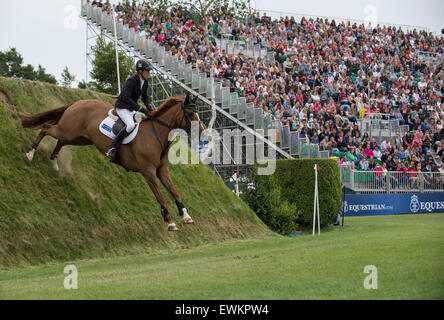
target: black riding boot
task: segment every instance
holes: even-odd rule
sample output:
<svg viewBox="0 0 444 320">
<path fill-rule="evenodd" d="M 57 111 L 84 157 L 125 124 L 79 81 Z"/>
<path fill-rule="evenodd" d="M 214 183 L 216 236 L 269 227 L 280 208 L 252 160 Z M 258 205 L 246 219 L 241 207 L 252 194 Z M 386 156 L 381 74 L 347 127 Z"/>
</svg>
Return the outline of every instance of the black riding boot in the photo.
<svg viewBox="0 0 444 320">
<path fill-rule="evenodd" d="M 126 130 L 126 126 L 124 126 L 118 133 L 106 152 L 105 155 L 111 160 L 114 158 L 117 148 L 126 136 L 128 136 L 128 134 Z"/>
</svg>

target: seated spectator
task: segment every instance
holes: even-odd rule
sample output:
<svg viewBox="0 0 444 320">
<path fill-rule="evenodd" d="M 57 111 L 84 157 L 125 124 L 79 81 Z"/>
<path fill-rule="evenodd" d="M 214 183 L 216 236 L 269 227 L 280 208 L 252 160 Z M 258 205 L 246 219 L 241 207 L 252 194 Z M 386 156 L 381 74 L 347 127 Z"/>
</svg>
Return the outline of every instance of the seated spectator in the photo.
<svg viewBox="0 0 444 320">
<path fill-rule="evenodd" d="M 382 155 L 381 151 L 380 151 L 378 146 L 376 145 L 373 151 L 373 153 L 374 157 L 378 159 L 379 160 L 381 160 Z"/>
<path fill-rule="evenodd" d="M 432 150 L 428 150 L 426 154 L 425 152 L 424 158 L 426 162 L 430 162 L 433 161 L 433 157 L 431 151 Z"/>
<path fill-rule="evenodd" d="M 301 129 L 301 134 L 304 135 L 308 136 L 309 138 L 311 135 L 311 130 L 308 126 L 307 120 L 305 119 L 302 120 L 303 127 Z"/>
<path fill-rule="evenodd" d="M 387 150 L 389 150 L 391 148 L 391 144 L 388 137 L 381 143 L 381 151 L 384 152 Z"/>
<path fill-rule="evenodd" d="M 344 142 L 342 137 L 339 137 L 337 143 L 337 147 L 340 152 L 347 152 L 347 146 L 345 142 Z"/>
<path fill-rule="evenodd" d="M 406 158 L 406 154 L 405 149 L 402 145 L 401 148 L 399 152 L 399 157 L 401 161 L 404 161 Z"/>
<path fill-rule="evenodd" d="M 355 147 L 351 147 L 351 148 L 346 154 L 349 161 L 354 162 L 356 163 L 357 159 L 357 157 Z"/>
<path fill-rule="evenodd" d="M 364 152 L 367 158 L 374 157 L 374 155 L 373 151 L 370 147 L 370 143 L 369 145 L 368 143 L 364 151 Z"/>
<path fill-rule="evenodd" d="M 429 152 L 432 142 L 432 138 L 431 138 L 428 130 L 426 130 L 424 135 L 422 139 L 422 147 L 423 153 L 427 153 L 428 150 Z"/>
<path fill-rule="evenodd" d="M 437 141 L 436 144 L 436 152 L 442 159 L 443 155 L 444 146 L 444 142 L 442 139 L 441 141 Z"/>
<path fill-rule="evenodd" d="M 319 139 L 318 135 L 317 130 L 313 130 L 313 134 L 311 138 L 310 139 L 312 144 L 319 144 Z"/>
<path fill-rule="evenodd" d="M 368 165 L 368 169 L 372 171 L 376 166 L 376 164 L 374 160 L 374 158 L 372 155 L 369 159 Z"/>
<path fill-rule="evenodd" d="M 366 156 L 364 155 L 360 162 L 359 163 L 360 169 L 365 171 L 369 170 L 369 163 Z"/>
<path fill-rule="evenodd" d="M 416 150 L 422 149 L 422 135 L 423 137 L 422 131 L 418 130 L 415 133 L 415 135 L 412 142 L 412 148 Z"/>
<path fill-rule="evenodd" d="M 328 145 L 329 141 L 329 139 L 327 135 L 325 135 L 320 144 L 321 151 L 322 150 L 327 150 Z"/>
<path fill-rule="evenodd" d="M 387 166 L 388 171 L 395 171 L 396 169 L 396 165 L 394 160 L 393 159 L 392 155 L 389 154 L 386 162 L 385 162 Z"/>
<path fill-rule="evenodd" d="M 434 162 L 437 167 L 440 168 L 441 168 L 441 167 L 443 163 L 441 158 L 438 154 L 437 156 L 436 154 Z"/>
</svg>

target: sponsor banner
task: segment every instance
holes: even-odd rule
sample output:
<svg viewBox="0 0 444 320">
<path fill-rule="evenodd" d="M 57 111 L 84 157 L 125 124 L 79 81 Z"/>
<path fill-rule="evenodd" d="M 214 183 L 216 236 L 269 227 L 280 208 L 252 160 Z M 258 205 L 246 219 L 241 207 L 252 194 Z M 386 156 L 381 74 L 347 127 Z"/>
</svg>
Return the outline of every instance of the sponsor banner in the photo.
<svg viewBox="0 0 444 320">
<path fill-rule="evenodd" d="M 357 216 L 380 215 L 407 214 L 422 213 L 431 213 L 444 212 L 444 193 L 408 193 L 406 194 L 345 194 L 342 206 L 345 216 Z"/>
<path fill-rule="evenodd" d="M 396 213 L 402 214 L 411 213 L 433 213 L 444 212 L 444 193 L 434 193 L 426 194 L 417 193 L 413 194 L 397 194 L 395 199 L 396 205 Z"/>
<path fill-rule="evenodd" d="M 368 194 L 362 195 L 350 194 L 345 194 L 344 199 L 343 206 L 343 211 L 346 216 L 357 216 L 380 215 L 392 215 L 394 211 L 393 204 L 393 194 Z"/>
</svg>

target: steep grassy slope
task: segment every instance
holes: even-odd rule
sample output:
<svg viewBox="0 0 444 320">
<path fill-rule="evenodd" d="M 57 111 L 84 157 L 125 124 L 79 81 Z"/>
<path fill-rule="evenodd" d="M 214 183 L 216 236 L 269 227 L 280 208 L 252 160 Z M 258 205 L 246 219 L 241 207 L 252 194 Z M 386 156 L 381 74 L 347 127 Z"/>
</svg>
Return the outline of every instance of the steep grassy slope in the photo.
<svg viewBox="0 0 444 320">
<path fill-rule="evenodd" d="M 163 187 L 162 191 L 168 200 L 168 206 L 180 230 L 176 233 L 166 232 L 167 227 L 160 215 L 160 208 L 144 179 L 140 174 L 127 172 L 122 168 L 111 163 L 92 146 L 84 147 L 69 146 L 62 149 L 59 159 L 60 172 L 54 172 L 48 160 L 55 143 L 52 137 L 45 137 L 31 163 L 24 156 L 27 148 L 35 137 L 36 133 L 28 129 L 23 129 L 16 114 L 18 110 L 28 113 L 36 113 L 67 104 L 80 99 L 100 99 L 113 103 L 111 97 L 84 90 L 63 88 L 37 82 L 0 78 L 0 267 L 35 264 L 47 262 L 152 252 L 165 248 L 183 248 L 206 243 L 258 236 L 271 233 L 245 203 L 238 199 L 206 165 L 170 166 L 172 178 L 190 214 L 195 221 L 195 225 L 182 225 L 174 202 Z"/>
</svg>

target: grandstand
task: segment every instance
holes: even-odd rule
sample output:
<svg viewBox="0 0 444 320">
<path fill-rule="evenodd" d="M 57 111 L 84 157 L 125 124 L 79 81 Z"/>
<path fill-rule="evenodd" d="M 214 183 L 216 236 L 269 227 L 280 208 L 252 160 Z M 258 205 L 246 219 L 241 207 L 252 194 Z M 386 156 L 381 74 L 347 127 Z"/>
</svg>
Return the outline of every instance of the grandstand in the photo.
<svg viewBox="0 0 444 320">
<path fill-rule="evenodd" d="M 349 170 L 369 171 L 374 169 L 377 162 L 385 163 L 388 171 L 401 170 L 405 174 L 419 163 L 422 171 L 429 170 L 435 176 L 432 189 L 442 189 L 444 134 L 442 122 L 444 118 L 443 101 L 444 72 L 442 68 L 444 45 L 443 37 L 430 33 L 426 28 L 390 25 L 367 26 L 363 21 L 341 21 L 326 17 L 314 17 L 252 13 L 244 22 L 231 17 L 211 17 L 210 49 L 204 43 L 202 26 L 195 24 L 189 12 L 172 8 L 161 17 L 149 15 L 149 4 L 120 3 L 115 6 L 108 3 L 82 0 L 82 15 L 91 26 L 98 27 L 111 39 L 114 35 L 111 11 L 117 11 L 116 31 L 120 47 L 132 54 L 152 59 L 157 71 L 152 88 L 153 100 L 159 103 L 169 95 L 186 91 L 197 94 L 201 102 L 199 109 L 203 120 L 211 116 L 209 51 L 215 53 L 215 97 L 217 116 L 215 127 L 220 133 L 224 128 L 238 128 L 251 132 L 277 153 L 277 158 L 315 158 L 337 156 L 341 165 L 347 166 Z M 251 166 L 234 162 L 212 167 L 226 178 L 236 172 L 247 173 Z M 378 157 L 372 153 L 387 140 L 390 146 Z M 269 138 L 270 129 L 277 129 L 276 143 Z M 393 157 L 393 164 L 386 159 Z M 384 189 L 391 184 L 384 183 Z M 371 188 L 381 188 L 380 184 Z"/>
</svg>

